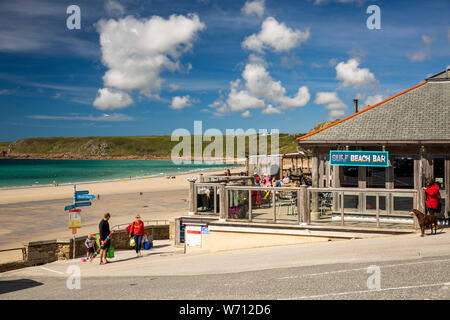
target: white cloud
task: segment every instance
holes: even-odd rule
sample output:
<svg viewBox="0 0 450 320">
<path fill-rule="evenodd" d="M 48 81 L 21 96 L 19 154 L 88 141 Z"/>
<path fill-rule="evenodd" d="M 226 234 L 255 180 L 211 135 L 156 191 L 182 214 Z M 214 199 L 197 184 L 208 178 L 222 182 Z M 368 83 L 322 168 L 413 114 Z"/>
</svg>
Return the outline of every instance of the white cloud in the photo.
<svg viewBox="0 0 450 320">
<path fill-rule="evenodd" d="M 347 108 L 346 104 L 339 98 L 337 92 L 318 92 L 316 95 L 315 104 L 323 104 L 328 111 L 329 109 L 328 116 L 327 120 L 333 120 L 337 118 L 341 117 L 345 115 L 345 111 Z"/>
<path fill-rule="evenodd" d="M 82 121 L 109 121 L 113 122 L 124 121 L 133 121 L 136 119 L 125 114 L 117 113 L 111 114 L 104 114 L 100 116 L 95 116 L 91 115 L 85 116 L 76 115 L 62 116 L 39 115 L 30 115 L 26 117 L 32 119 L 47 120 L 64 120 L 77 121 L 75 120 Z"/>
<path fill-rule="evenodd" d="M 191 99 L 192 98 L 188 95 L 181 97 L 180 96 L 176 96 L 172 98 L 172 102 L 170 106 L 169 107 L 173 109 L 183 109 L 183 108 L 192 106 L 193 103 L 196 102 L 195 100 Z"/>
<path fill-rule="evenodd" d="M 247 110 L 241 114 L 241 117 L 243 117 L 247 118 L 251 116 L 251 114 L 249 110 Z"/>
<path fill-rule="evenodd" d="M 243 14 L 244 14 L 248 16 L 256 15 L 260 20 L 263 16 L 265 11 L 265 0 L 257 0 L 253 1 L 246 1 L 245 5 L 244 6 L 241 10 Z"/>
<path fill-rule="evenodd" d="M 424 44 L 424 48 L 420 49 L 417 51 L 413 53 L 407 53 L 407 56 L 411 62 L 420 62 L 430 57 L 431 53 L 431 45 L 436 39 L 437 38 L 426 35 L 422 35 L 421 37 Z"/>
<path fill-rule="evenodd" d="M 310 35 L 309 27 L 302 31 L 298 29 L 292 29 L 288 27 L 283 23 L 279 23 L 274 17 L 269 17 L 262 23 L 261 31 L 257 34 L 253 34 L 245 38 L 242 44 L 243 48 L 261 53 L 266 49 L 272 49 L 278 52 L 291 50 L 309 39 Z"/>
<path fill-rule="evenodd" d="M 274 81 L 263 66 L 255 64 L 247 64 L 242 75 L 246 82 L 246 86 L 249 92 L 254 96 L 264 98 L 275 104 L 279 105 L 283 109 L 290 108 L 301 107 L 307 104 L 310 98 L 310 95 L 307 87 L 305 86 L 299 88 L 295 96 L 291 98 L 285 95 L 287 90 L 282 86 L 280 81 Z"/>
<path fill-rule="evenodd" d="M 170 88 L 169 90 L 173 92 L 174 91 L 175 91 L 180 88 L 180 86 L 176 84 L 171 83 L 170 85 L 169 83 L 169 88 Z"/>
<path fill-rule="evenodd" d="M 425 52 L 421 50 L 420 50 L 416 52 L 411 54 L 409 52 L 407 55 L 410 61 L 413 62 L 420 62 L 424 60 L 428 57 L 428 54 Z"/>
<path fill-rule="evenodd" d="M 387 98 L 383 95 L 377 94 L 376 95 L 370 96 L 367 97 L 364 102 L 365 105 L 367 106 L 371 105 L 370 106 L 375 104 Z"/>
<path fill-rule="evenodd" d="M 227 104 L 231 112 L 236 111 L 240 111 L 245 110 L 251 108 L 263 108 L 265 105 L 264 101 L 256 97 L 251 95 L 247 90 L 239 90 L 240 81 L 239 79 L 231 83 L 231 90 L 227 100 Z"/>
<path fill-rule="evenodd" d="M 280 81 L 274 81 L 264 66 L 259 64 L 248 63 L 243 71 L 242 76 L 244 81 L 242 84 L 241 79 L 230 82 L 230 91 L 226 99 L 220 92 L 220 96 L 210 107 L 214 108 L 218 114 L 229 112 L 242 111 L 249 109 L 260 109 L 265 108 L 261 113 L 268 114 L 281 113 L 281 110 L 305 106 L 310 100 L 309 89 L 305 86 L 300 87 L 294 96 L 290 97 L 286 95 L 286 90 L 282 85 Z M 269 102 L 273 104 L 266 106 Z"/>
<path fill-rule="evenodd" d="M 180 66 L 179 58 L 182 54 L 191 49 L 198 32 L 204 29 L 205 25 L 201 22 L 196 14 L 191 14 L 187 16 L 179 15 L 172 15 L 167 19 L 157 16 L 146 19 L 139 19 L 129 16 L 119 19 L 100 20 L 97 25 L 97 29 L 100 34 L 100 40 L 102 55 L 102 62 L 108 69 L 103 78 L 104 86 L 129 91 L 138 90 L 140 94 L 150 97 L 158 97 L 163 83 L 161 73 L 166 70 L 173 72 L 184 69 Z"/>
<path fill-rule="evenodd" d="M 350 86 L 356 88 L 364 86 L 371 86 L 377 83 L 376 79 L 373 73 L 372 74 L 368 68 L 359 68 L 359 61 L 353 58 L 345 62 L 339 62 L 335 68 L 337 73 L 337 79 L 341 80 L 341 84 L 344 88 Z"/>
<path fill-rule="evenodd" d="M 338 59 L 336 58 L 331 58 L 329 61 L 329 65 L 334 67 L 338 63 Z"/>
<path fill-rule="evenodd" d="M 112 110 L 125 108 L 133 103 L 133 101 L 129 95 L 125 92 L 118 90 L 111 89 L 107 88 L 103 88 L 98 90 L 97 96 L 93 104 L 97 109 L 104 110 Z"/>
<path fill-rule="evenodd" d="M 109 15 L 116 16 L 120 16 L 124 15 L 125 11 L 125 10 L 124 6 L 117 1 L 113 0 L 107 0 L 104 7 L 106 11 Z"/>
<path fill-rule="evenodd" d="M 279 114 L 282 112 L 279 109 L 275 108 L 271 105 L 268 105 L 262 112 L 262 114 Z"/>
</svg>

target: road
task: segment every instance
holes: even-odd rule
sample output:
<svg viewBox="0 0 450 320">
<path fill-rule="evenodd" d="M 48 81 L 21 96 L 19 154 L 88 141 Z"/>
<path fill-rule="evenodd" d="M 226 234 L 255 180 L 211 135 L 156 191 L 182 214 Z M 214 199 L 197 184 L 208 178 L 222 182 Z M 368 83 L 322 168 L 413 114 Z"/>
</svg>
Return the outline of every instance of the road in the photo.
<svg viewBox="0 0 450 320">
<path fill-rule="evenodd" d="M 193 299 L 278 299 L 287 300 L 322 299 L 450 299 L 450 234 L 447 229 L 439 234 L 422 238 L 416 235 L 379 238 L 240 250 L 216 253 L 191 254 L 187 255 L 175 253 L 168 242 L 161 242 L 141 258 L 135 258 L 131 251 L 118 252 L 114 262 L 105 266 L 98 265 L 98 260 L 88 264 L 77 261 L 58 262 L 4 273 L 0 274 L 0 299 Z M 68 290 L 67 285 L 67 268 L 74 265 L 80 268 L 80 289 Z M 372 270 L 379 270 L 379 288 L 376 281 L 367 281 L 375 279 L 376 274 Z"/>
</svg>

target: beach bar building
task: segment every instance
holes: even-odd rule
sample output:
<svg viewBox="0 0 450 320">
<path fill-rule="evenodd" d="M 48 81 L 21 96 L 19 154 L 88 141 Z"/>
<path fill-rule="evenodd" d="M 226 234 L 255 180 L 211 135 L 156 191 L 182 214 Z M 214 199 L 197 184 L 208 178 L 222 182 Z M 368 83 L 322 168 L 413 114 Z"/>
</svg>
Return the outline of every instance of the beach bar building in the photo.
<svg viewBox="0 0 450 320">
<path fill-rule="evenodd" d="M 417 204 L 419 210 L 425 211 L 425 195 L 422 189 L 425 185 L 425 178 L 433 178 L 440 185 L 441 199 L 441 215 L 448 215 L 450 207 L 450 70 L 445 70 L 428 78 L 423 82 L 378 103 L 358 111 L 357 100 L 354 100 L 354 113 L 343 119 L 297 139 L 299 150 L 309 150 L 312 154 L 312 188 L 345 188 L 356 190 L 353 194 L 347 192 L 335 207 L 344 202 L 344 210 L 338 210 L 346 215 L 347 220 L 352 217 L 363 220 L 378 210 L 382 216 L 395 218 L 399 214 L 404 214 L 414 207 L 413 194 L 395 193 L 395 190 L 415 190 L 419 198 Z M 370 193 L 364 193 L 365 190 L 376 188 L 394 190 L 387 194 L 376 196 Z M 317 201 L 312 201 L 312 216 L 317 213 Z M 374 162 L 368 161 L 363 155 L 371 156 L 380 161 Z"/>
<path fill-rule="evenodd" d="M 446 70 L 429 77 L 423 82 L 378 103 L 359 110 L 357 100 L 354 101 L 354 112 L 349 116 L 320 129 L 297 138 L 299 155 L 308 155 L 308 167 L 311 172 L 311 185 L 304 183 L 300 185 L 276 187 L 257 187 L 249 183 L 252 177 L 227 177 L 228 180 L 204 177 L 190 179 L 189 214 L 179 218 L 175 224 L 176 243 L 187 243 L 187 249 L 218 250 L 277 244 L 292 244 L 310 241 L 332 241 L 336 239 L 368 238 L 386 234 L 403 234 L 414 233 L 418 226 L 417 221 L 409 212 L 414 208 L 425 212 L 425 180 L 432 177 L 440 185 L 441 203 L 440 217 L 449 216 L 450 198 L 450 71 Z"/>
</svg>

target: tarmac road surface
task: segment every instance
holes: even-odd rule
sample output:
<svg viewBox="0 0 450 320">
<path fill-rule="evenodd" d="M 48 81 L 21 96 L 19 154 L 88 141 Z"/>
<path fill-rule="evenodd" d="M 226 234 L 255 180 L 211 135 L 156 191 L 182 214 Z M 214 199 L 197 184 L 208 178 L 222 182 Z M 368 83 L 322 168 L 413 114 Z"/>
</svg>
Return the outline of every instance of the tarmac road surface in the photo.
<svg viewBox="0 0 450 320">
<path fill-rule="evenodd" d="M 168 241 L 155 242 L 155 248 L 145 253 L 143 258 L 135 258 L 132 251 L 118 251 L 114 262 L 105 266 L 98 265 L 98 261 L 83 263 L 78 260 L 59 262 L 13 271 L 0 274 L 0 299 L 201 299 L 290 299 L 294 300 L 315 299 L 450 299 L 450 234 L 447 230 L 439 234 L 422 238 L 416 234 L 412 235 L 361 240 L 356 240 L 251 249 L 214 253 L 183 255 L 174 252 Z M 68 289 L 67 284 L 70 274 L 66 272 L 69 266 L 80 267 L 80 289 Z"/>
</svg>

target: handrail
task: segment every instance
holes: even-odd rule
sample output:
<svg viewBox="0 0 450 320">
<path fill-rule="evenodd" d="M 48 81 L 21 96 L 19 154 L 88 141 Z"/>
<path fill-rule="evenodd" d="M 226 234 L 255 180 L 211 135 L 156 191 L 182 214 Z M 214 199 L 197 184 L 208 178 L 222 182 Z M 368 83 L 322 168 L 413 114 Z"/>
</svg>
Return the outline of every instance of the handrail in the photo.
<svg viewBox="0 0 450 320">
<path fill-rule="evenodd" d="M 355 192 L 362 193 L 360 192 L 369 193 L 416 193 L 419 191 L 415 189 L 391 189 L 369 188 L 342 188 L 344 187 L 336 188 L 325 188 L 311 187 L 307 187 L 307 190 L 315 192 L 317 191 L 322 192 Z M 302 187 L 265 187 L 243 186 L 225 186 L 225 189 L 230 190 L 230 189 L 239 190 L 269 190 L 280 191 L 284 190 L 289 191 L 298 191 L 302 189 Z"/>
<path fill-rule="evenodd" d="M 149 224 L 148 223 L 152 224 L 156 222 L 156 226 L 157 224 L 158 226 L 160 221 L 165 222 L 160 225 L 162 225 L 167 224 L 165 225 L 169 224 L 169 220 L 146 220 L 142 222 Z M 117 228 L 118 229 L 122 226 L 127 226 L 131 224 L 129 223 L 124 223 L 126 224 L 122 224 L 114 225 L 111 229 Z"/>
<path fill-rule="evenodd" d="M 1 249 L 0 252 L 5 252 L 9 251 L 22 250 L 22 252 L 24 248 L 22 247 L 20 248 L 13 248 L 5 249 Z"/>
</svg>

